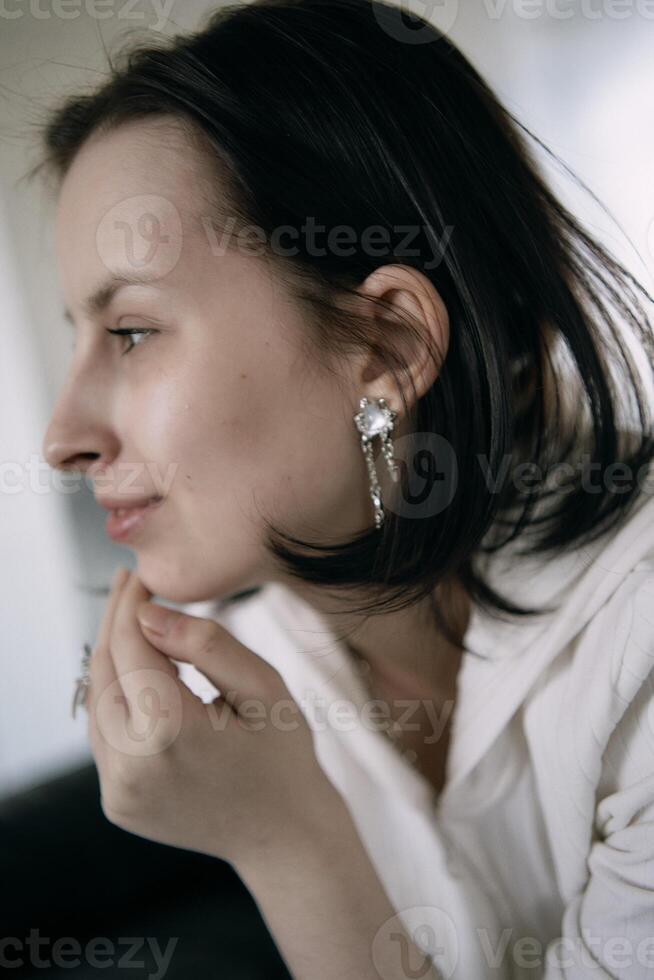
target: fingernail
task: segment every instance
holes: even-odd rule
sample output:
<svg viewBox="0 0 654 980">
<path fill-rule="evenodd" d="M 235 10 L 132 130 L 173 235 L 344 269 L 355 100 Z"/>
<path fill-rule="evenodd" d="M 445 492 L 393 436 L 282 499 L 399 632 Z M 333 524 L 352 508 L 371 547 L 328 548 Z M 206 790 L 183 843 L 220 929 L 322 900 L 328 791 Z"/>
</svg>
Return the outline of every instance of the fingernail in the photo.
<svg viewBox="0 0 654 980">
<path fill-rule="evenodd" d="M 137 611 L 137 617 L 142 626 L 151 632 L 160 635 L 164 635 L 172 626 L 176 620 L 180 618 L 180 613 L 166 608 L 151 602 L 145 602 L 138 606 Z"/>
</svg>

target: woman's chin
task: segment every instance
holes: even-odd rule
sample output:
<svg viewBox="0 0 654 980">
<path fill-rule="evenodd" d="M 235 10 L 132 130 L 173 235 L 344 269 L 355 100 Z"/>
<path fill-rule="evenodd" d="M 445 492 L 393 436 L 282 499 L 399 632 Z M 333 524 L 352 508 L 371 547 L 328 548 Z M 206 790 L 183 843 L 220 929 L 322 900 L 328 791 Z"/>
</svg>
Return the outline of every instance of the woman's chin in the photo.
<svg viewBox="0 0 654 980">
<path fill-rule="evenodd" d="M 221 580 L 219 575 L 204 577 L 180 574 L 179 568 L 172 572 L 154 560 L 150 561 L 138 555 L 136 571 L 145 588 L 158 598 L 168 602 L 183 605 L 227 599 L 243 591 L 259 587 L 260 583 L 247 582 L 236 580 L 232 575 Z"/>
</svg>

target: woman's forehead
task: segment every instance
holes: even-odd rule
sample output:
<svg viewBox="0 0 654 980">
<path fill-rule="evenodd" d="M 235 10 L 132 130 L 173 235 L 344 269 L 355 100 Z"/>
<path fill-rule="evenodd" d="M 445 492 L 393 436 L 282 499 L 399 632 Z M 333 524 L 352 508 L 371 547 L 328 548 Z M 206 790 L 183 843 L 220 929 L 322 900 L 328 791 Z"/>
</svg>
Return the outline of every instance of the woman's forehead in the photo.
<svg viewBox="0 0 654 980">
<path fill-rule="evenodd" d="M 173 232 L 175 221 L 180 220 L 190 226 L 206 206 L 202 192 L 209 169 L 198 149 L 190 146 L 182 128 L 168 121 L 153 119 L 122 124 L 113 130 L 91 136 L 79 150 L 62 182 L 58 204 L 57 222 L 83 228 L 84 220 L 92 227 L 99 224 L 110 209 L 122 204 L 124 211 L 133 210 L 137 215 L 149 213 L 142 203 L 149 197 L 160 197 L 159 205 L 153 200 L 154 213 L 159 223 L 173 225 L 168 229 Z"/>
</svg>

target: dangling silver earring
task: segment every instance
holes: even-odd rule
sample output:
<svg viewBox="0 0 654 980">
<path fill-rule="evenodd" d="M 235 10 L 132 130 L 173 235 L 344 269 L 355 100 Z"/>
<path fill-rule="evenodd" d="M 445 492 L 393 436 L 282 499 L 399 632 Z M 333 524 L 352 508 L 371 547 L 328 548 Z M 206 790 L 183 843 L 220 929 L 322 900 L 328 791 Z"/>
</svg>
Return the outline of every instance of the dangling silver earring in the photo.
<svg viewBox="0 0 654 980">
<path fill-rule="evenodd" d="M 371 402 L 364 396 L 359 401 L 360 411 L 352 417 L 361 436 L 361 447 L 365 457 L 370 481 L 370 495 L 373 503 L 376 528 L 380 528 L 385 520 L 380 487 L 374 462 L 372 442 L 375 436 L 381 436 L 382 448 L 392 482 L 399 482 L 399 469 L 393 459 L 393 447 L 391 436 L 398 413 L 390 409 L 382 397 Z"/>
</svg>

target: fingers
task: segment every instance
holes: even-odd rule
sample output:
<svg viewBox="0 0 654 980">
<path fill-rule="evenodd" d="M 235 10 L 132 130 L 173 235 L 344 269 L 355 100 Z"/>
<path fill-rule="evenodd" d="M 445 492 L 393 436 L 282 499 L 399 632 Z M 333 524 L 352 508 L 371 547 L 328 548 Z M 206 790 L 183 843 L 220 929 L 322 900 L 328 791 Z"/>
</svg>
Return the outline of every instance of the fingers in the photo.
<svg viewBox="0 0 654 980">
<path fill-rule="evenodd" d="M 137 612 L 145 634 L 152 637 L 152 643 L 160 650 L 179 661 L 192 664 L 208 678 L 221 694 L 236 710 L 243 701 L 255 698 L 269 704 L 275 697 L 285 696 L 285 687 L 278 672 L 265 660 L 239 641 L 222 625 L 210 619 L 192 616 L 145 602 Z M 154 633 L 148 628 L 147 623 L 162 632 Z"/>
<path fill-rule="evenodd" d="M 97 760 L 105 764 L 116 749 L 124 756 L 140 755 L 157 749 L 180 730 L 183 702 L 188 703 L 193 696 L 178 679 L 178 668 L 166 655 L 153 647 L 144 636 L 135 616 L 135 605 L 152 596 L 134 571 L 121 570 L 114 578 L 111 596 L 103 620 L 95 670 L 94 710 L 89 720 L 89 738 Z"/>
<path fill-rule="evenodd" d="M 103 691 L 116 681 L 116 673 L 109 647 L 109 643 L 112 623 L 116 608 L 123 588 L 129 577 L 129 570 L 125 568 L 118 568 L 113 577 L 109 596 L 97 635 L 95 644 L 89 665 L 90 688 L 88 702 L 89 710 L 93 710 Z"/>
<path fill-rule="evenodd" d="M 141 602 L 149 600 L 152 594 L 143 584 L 136 573 L 132 573 L 127 580 L 119 598 L 113 619 L 109 644 L 116 671 L 119 677 L 129 672 L 141 669 L 162 670 L 175 678 L 179 675 L 177 669 L 170 659 L 152 645 L 145 636 L 136 617 L 136 609 Z"/>
</svg>

